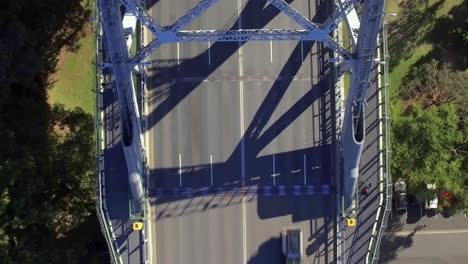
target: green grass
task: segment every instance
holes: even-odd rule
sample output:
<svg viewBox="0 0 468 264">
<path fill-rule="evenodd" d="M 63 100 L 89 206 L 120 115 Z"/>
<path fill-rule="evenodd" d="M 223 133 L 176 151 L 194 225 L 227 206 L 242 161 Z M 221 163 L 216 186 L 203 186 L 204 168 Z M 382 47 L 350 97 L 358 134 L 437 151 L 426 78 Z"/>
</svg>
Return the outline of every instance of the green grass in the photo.
<svg viewBox="0 0 468 264">
<path fill-rule="evenodd" d="M 348 95 L 350 87 L 350 74 L 348 73 L 344 73 L 342 77 L 343 77 L 344 91 L 344 98 L 342 99 L 346 99 Z"/>
<path fill-rule="evenodd" d="M 90 30 L 85 37 L 80 40 L 80 49 L 75 53 L 63 51 L 60 57 L 59 66 L 58 70 L 55 76 L 55 82 L 53 86 L 49 91 L 49 99 L 51 103 L 59 103 L 64 104 L 66 108 L 72 109 L 76 107 L 80 107 L 88 113 L 94 114 L 94 96 L 95 96 L 93 91 L 95 83 L 95 67 L 92 63 L 94 56 L 94 38 L 92 33 Z"/>
<path fill-rule="evenodd" d="M 350 48 L 351 42 L 349 38 L 349 35 L 348 28 L 345 22 L 342 22 L 342 32 L 341 38 L 343 41 L 342 46 L 343 44 L 343 47 L 349 50 Z M 344 96 L 343 99 L 346 99 L 350 88 L 350 74 L 348 73 L 344 73 L 342 77 L 343 79 L 344 92 Z"/>
<path fill-rule="evenodd" d="M 417 62 L 421 58 L 432 50 L 432 44 L 422 44 L 415 49 L 410 57 L 401 61 L 400 62 L 397 67 L 395 67 L 389 75 L 389 79 L 390 93 L 393 94 L 397 91 L 400 85 L 402 80 L 406 75 L 409 71 L 411 66 Z M 390 59 L 391 61 L 391 54 Z"/>
<path fill-rule="evenodd" d="M 79 40 L 80 47 L 78 51 L 74 53 L 63 50 L 60 56 L 57 71 L 54 77 L 55 81 L 48 94 L 50 103 L 59 103 L 64 104 L 66 108 L 71 109 L 76 107 L 80 107 L 89 114 L 94 114 L 95 102 L 95 96 L 93 91 L 95 84 L 95 67 L 92 63 L 94 56 L 95 49 L 94 44 L 94 36 L 91 30 L 91 23 L 86 30 L 86 36 Z"/>
<path fill-rule="evenodd" d="M 429 53 L 433 50 L 432 44 L 427 43 L 423 43 L 411 50 L 411 55 L 407 58 L 401 60 L 398 65 L 395 66 L 389 75 L 390 92 L 393 94 L 397 91 L 400 85 L 402 80 L 408 73 L 412 65 L 413 65 L 421 58 Z M 447 15 L 450 10 L 455 6 L 461 4 L 464 0 L 445 0 L 443 4 L 437 11 L 433 17 L 431 17 L 434 21 L 438 18 L 442 17 Z M 398 14 L 402 13 L 398 4 L 398 1 L 386 1 L 386 13 L 397 13 L 397 17 L 388 16 L 384 18 L 391 23 L 401 18 Z M 429 1 L 429 6 L 437 2 L 434 0 Z M 390 54 L 390 61 L 392 58 L 392 54 Z M 391 42 L 392 38 L 387 41 Z"/>
</svg>

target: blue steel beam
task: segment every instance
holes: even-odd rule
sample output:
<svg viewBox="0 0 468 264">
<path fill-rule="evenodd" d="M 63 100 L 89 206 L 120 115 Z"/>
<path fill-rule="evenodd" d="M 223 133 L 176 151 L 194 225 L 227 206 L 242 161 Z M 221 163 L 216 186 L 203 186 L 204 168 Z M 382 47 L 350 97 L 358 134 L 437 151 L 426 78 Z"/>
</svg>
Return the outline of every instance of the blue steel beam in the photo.
<svg viewBox="0 0 468 264">
<path fill-rule="evenodd" d="M 356 191 L 356 187 L 359 174 L 358 168 L 363 145 L 365 138 L 365 98 L 366 92 L 369 86 L 369 76 L 373 65 L 375 64 L 374 59 L 376 51 L 378 34 L 383 19 L 385 2 L 384 0 L 368 0 L 364 2 L 364 8 L 361 17 L 361 23 L 356 50 L 357 52 L 356 57 L 357 61 L 351 66 L 351 75 L 352 79 L 349 94 L 347 100 L 343 125 L 341 145 L 342 145 L 344 188 L 344 210 L 348 212 L 353 211 L 352 200 Z"/>
<path fill-rule="evenodd" d="M 335 1 L 335 4 L 337 4 L 337 7 L 335 11 L 323 24 L 321 28 L 325 29 L 329 33 L 335 29 L 336 29 L 338 25 L 355 7 L 358 1 L 359 0 L 345 0 L 341 2 L 339 1 Z"/>
<path fill-rule="evenodd" d="M 182 28 L 199 16 L 206 10 L 219 0 L 204 0 L 199 2 L 196 6 L 179 19 L 171 26 L 170 25 L 169 30 L 164 30 L 152 20 L 145 18 L 148 16 L 146 12 L 143 12 L 144 16 L 142 16 L 147 22 L 143 24 L 148 27 L 153 34 L 154 38 L 149 44 L 138 51 L 129 61 L 130 64 L 138 64 L 147 57 L 155 50 L 159 48 L 163 43 L 172 43 L 177 42 L 180 40 L 174 35 Z M 152 25 L 157 25 L 158 31 L 154 31 L 149 27 Z M 136 0 L 121 0 L 123 2 L 134 1 Z M 139 20 L 141 18 L 137 16 Z"/>
<path fill-rule="evenodd" d="M 317 30 L 318 26 L 305 17 L 295 9 L 283 0 L 269 0 L 272 5 L 288 16 L 294 21 L 305 29 L 309 31 Z"/>
<path fill-rule="evenodd" d="M 163 27 L 156 22 L 145 10 L 138 2 L 137 0 L 119 0 L 127 9 L 128 11 L 133 13 L 141 23 L 151 31 L 155 36 L 164 31 Z"/>
<path fill-rule="evenodd" d="M 179 31 L 196 18 L 198 17 L 205 11 L 217 2 L 219 0 L 202 0 L 202 1 L 198 3 L 195 7 L 190 10 L 184 15 L 175 22 L 170 28 L 170 29 L 173 33 L 177 33 Z"/>
<path fill-rule="evenodd" d="M 140 63 L 154 51 L 159 48 L 162 44 L 162 43 L 159 39 L 155 38 L 147 45 L 139 50 L 133 57 L 129 59 L 129 63 L 134 65 Z"/>
<path fill-rule="evenodd" d="M 324 41 L 325 45 L 335 51 L 346 60 L 350 60 L 354 56 L 328 36 L 331 31 L 327 28 L 321 29 L 302 15 L 283 0 L 270 0 L 271 4 L 290 17 L 306 30 L 278 29 L 250 29 L 228 30 L 190 30 L 180 31 L 180 29 L 192 21 L 203 13 L 207 9 L 214 4 L 217 0 L 203 0 L 196 6 L 171 26 L 169 31 L 165 31 L 155 34 L 155 39 L 135 54 L 135 56 L 129 60 L 130 63 L 135 64 L 140 62 L 160 46 L 165 43 L 186 42 L 196 42 L 209 41 L 213 42 L 260 41 L 281 40 L 300 41 Z M 356 0 L 349 0 L 342 6 L 354 6 L 350 3 Z M 344 18 L 344 16 L 336 15 L 335 22 Z M 123 1 L 131 1 L 129 0 L 120 0 Z"/>
<path fill-rule="evenodd" d="M 149 55 L 161 45 L 165 43 L 184 42 L 200 42 L 209 41 L 214 42 L 218 41 L 223 42 L 250 41 L 259 41 L 282 40 L 297 41 L 301 40 L 308 41 L 321 41 L 326 38 L 328 38 L 326 31 L 318 29 L 313 31 L 303 30 L 279 29 L 240 29 L 238 30 L 191 30 L 179 31 L 175 34 L 167 31 L 159 34 L 160 38 L 155 39 L 135 54 L 135 56 L 130 59 L 129 62 L 135 64 L 140 62 Z M 340 45 L 337 43 L 332 45 L 332 49 Z M 343 48 L 341 48 L 339 53 L 344 54 L 345 53 Z M 331 42 L 335 42 L 332 39 Z"/>
<path fill-rule="evenodd" d="M 238 30 L 196 30 L 178 31 L 175 35 L 159 39 L 155 39 L 137 53 L 134 57 L 129 60 L 130 63 L 138 63 L 150 54 L 161 45 L 164 43 L 183 42 L 218 42 L 259 41 L 281 40 L 284 41 L 320 41 L 325 43 L 325 45 L 335 51 L 346 60 L 351 60 L 354 56 L 345 49 L 329 36 L 326 31 L 318 29 L 313 31 L 303 30 L 279 29 L 240 29 Z M 164 31 L 161 35 L 165 35 Z"/>
<path fill-rule="evenodd" d="M 328 36 L 328 38 L 323 40 L 324 45 L 331 49 L 337 53 L 341 56 L 342 56 L 344 60 L 354 60 L 355 55 L 354 55 L 347 50 L 335 41 L 332 37 Z"/>
<path fill-rule="evenodd" d="M 290 40 L 292 41 L 305 40 L 322 41 L 328 47 L 335 51 L 346 60 L 352 61 L 352 79 L 350 92 L 347 103 L 343 127 L 342 149 L 344 158 L 345 192 L 345 208 L 350 205 L 350 200 L 354 193 L 356 178 L 359 174 L 357 170 L 365 134 L 363 117 L 364 113 L 364 98 L 368 85 L 369 73 L 371 69 L 377 42 L 377 35 L 383 15 L 384 0 L 368 0 L 364 2 L 364 10 L 362 14 L 358 43 L 355 54 L 350 53 L 329 36 L 329 32 L 336 28 L 337 24 L 355 7 L 356 0 L 345 0 L 338 10 L 319 28 L 282 0 L 270 0 L 270 2 L 304 28 L 306 30 L 265 29 L 215 30 L 180 31 L 178 30 L 189 23 L 215 2 L 215 0 L 204 0 L 172 26 L 168 32 L 156 27 L 152 27 L 156 37 L 150 44 L 139 51 L 129 62 L 133 64 L 138 63 L 161 45 L 165 43 L 200 41 L 228 41 L 249 41 Z M 139 19 L 143 18 L 149 26 L 154 25 L 145 12 L 140 12 Z M 120 0 L 128 4 L 134 0 Z M 141 11 L 133 1 L 137 11 Z"/>
<path fill-rule="evenodd" d="M 356 9 L 354 8 L 355 9 L 351 9 L 344 20 L 346 22 L 347 28 L 349 35 L 351 38 L 353 49 L 353 51 L 357 43 L 357 40 L 358 36 L 357 31 L 360 27 L 360 23 L 358 15 Z M 335 0 L 335 5 L 340 8 L 349 0 Z"/>
<path fill-rule="evenodd" d="M 220 41 L 226 42 L 247 41 L 258 41 L 281 40 L 299 41 L 300 40 L 313 40 L 318 41 L 326 37 L 326 33 L 320 30 L 311 32 L 306 30 L 275 29 L 274 29 L 241 29 L 237 30 L 203 30 L 181 31 L 176 34 L 177 40 L 180 42 L 203 41 L 209 41 L 213 42 Z"/>
<path fill-rule="evenodd" d="M 136 97 L 132 85 L 131 72 L 132 68 L 126 63 L 128 59 L 128 52 L 124 36 L 120 6 L 116 0 L 99 0 L 98 4 L 100 8 L 103 28 L 106 35 L 106 41 L 110 56 L 117 93 L 120 105 L 120 118 L 122 126 L 124 127 L 122 144 L 128 171 L 128 180 L 132 191 L 133 203 L 133 207 L 141 212 L 143 203 L 143 198 L 140 192 L 133 192 L 141 189 L 141 177 L 139 177 L 140 181 L 135 181 L 135 174 L 143 175 L 143 167 L 144 157 L 141 139 L 142 131 Z"/>
</svg>

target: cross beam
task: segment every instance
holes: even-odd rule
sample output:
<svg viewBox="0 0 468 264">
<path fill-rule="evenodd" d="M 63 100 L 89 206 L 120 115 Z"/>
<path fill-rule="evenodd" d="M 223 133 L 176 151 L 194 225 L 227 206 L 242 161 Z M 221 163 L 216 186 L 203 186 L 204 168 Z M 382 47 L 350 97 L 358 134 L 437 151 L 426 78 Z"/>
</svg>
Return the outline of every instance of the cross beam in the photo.
<svg viewBox="0 0 468 264">
<path fill-rule="evenodd" d="M 305 29 L 309 31 L 317 30 L 318 28 L 317 26 L 291 6 L 283 0 L 269 0 L 272 5 L 288 16 L 294 21 Z"/>
<path fill-rule="evenodd" d="M 281 29 L 240 29 L 238 30 L 205 30 L 181 31 L 177 33 L 177 38 L 179 42 L 202 41 L 213 41 L 211 42 L 220 41 L 226 42 L 247 41 L 258 41 L 281 40 L 297 41 L 302 40 L 306 41 L 309 40 L 318 41 L 324 39 L 323 31 L 314 31 Z"/>
<path fill-rule="evenodd" d="M 322 28 L 326 30 L 330 33 L 332 30 L 336 29 L 339 23 L 356 7 L 357 1 L 358 0 L 344 0 L 343 2 L 337 1 L 334 2 L 337 4 L 337 9 L 325 22 L 322 27 Z"/>
<path fill-rule="evenodd" d="M 119 0 L 128 8 L 135 11 L 137 16 L 142 22 L 153 33 L 155 38 L 149 44 L 138 51 L 128 62 L 132 64 L 136 64 L 141 62 L 145 58 L 162 45 L 166 43 L 186 42 L 197 41 L 195 42 L 207 41 L 214 42 L 259 41 L 281 40 L 300 41 L 319 41 L 324 42 L 326 46 L 337 52 L 341 56 L 345 59 L 352 59 L 353 55 L 345 49 L 331 38 L 329 34 L 354 6 L 356 0 L 347 0 L 337 12 L 331 18 L 328 23 L 319 27 L 312 22 L 283 0 L 269 0 L 271 4 L 287 15 L 297 23 L 304 28 L 304 30 L 284 29 L 250 29 L 228 30 L 180 30 L 184 27 L 198 17 L 205 11 L 217 2 L 217 0 L 202 0 L 198 4 L 179 19 L 171 26 L 164 28 L 155 22 L 141 7 L 135 0 Z"/>
<path fill-rule="evenodd" d="M 120 0 L 123 5 L 137 17 L 137 19 L 155 35 L 157 35 L 163 31 L 163 30 L 162 26 L 157 23 L 145 10 L 137 1 L 138 0 Z"/>
</svg>

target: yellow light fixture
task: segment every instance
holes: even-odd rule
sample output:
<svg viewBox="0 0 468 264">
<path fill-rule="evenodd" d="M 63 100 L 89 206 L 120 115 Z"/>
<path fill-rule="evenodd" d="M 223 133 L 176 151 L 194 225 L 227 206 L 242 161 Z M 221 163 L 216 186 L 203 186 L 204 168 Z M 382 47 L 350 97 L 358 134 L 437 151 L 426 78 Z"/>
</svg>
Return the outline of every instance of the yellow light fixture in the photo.
<svg viewBox="0 0 468 264">
<path fill-rule="evenodd" d="M 143 226 L 143 223 L 141 222 L 134 222 L 133 225 L 133 229 L 134 231 L 138 231 L 142 230 Z"/>
</svg>

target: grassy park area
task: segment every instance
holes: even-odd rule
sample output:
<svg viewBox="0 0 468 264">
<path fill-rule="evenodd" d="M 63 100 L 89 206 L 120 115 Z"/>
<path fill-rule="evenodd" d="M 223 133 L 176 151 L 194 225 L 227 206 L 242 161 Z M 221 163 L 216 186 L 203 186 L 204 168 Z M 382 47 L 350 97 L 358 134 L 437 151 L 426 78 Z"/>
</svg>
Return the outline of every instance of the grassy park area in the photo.
<svg viewBox="0 0 468 264">
<path fill-rule="evenodd" d="M 85 26 L 83 36 L 79 41 L 79 46 L 78 50 L 72 52 L 63 47 L 60 53 L 57 67 L 57 71 L 52 78 L 54 82 L 48 93 L 50 103 L 59 103 L 65 105 L 66 108 L 71 109 L 78 107 L 82 108 L 85 112 L 94 115 L 95 100 L 93 91 L 95 83 L 95 67 L 92 63 L 94 58 L 95 47 L 94 36 L 92 29 L 92 22 L 90 21 Z M 94 0 L 83 0 L 82 3 L 91 7 Z"/>
<path fill-rule="evenodd" d="M 94 114 L 94 95 L 93 90 L 95 82 L 95 67 L 92 63 L 94 56 L 94 38 L 91 29 L 91 23 L 86 28 L 85 35 L 79 42 L 80 47 L 77 52 L 67 51 L 64 47 L 62 50 L 60 55 L 56 74 L 53 77 L 55 82 L 49 92 L 49 99 L 51 103 L 59 103 L 64 104 L 66 108 L 72 109 L 76 107 L 81 107 L 86 113 Z"/>
<path fill-rule="evenodd" d="M 348 28 L 345 22 L 342 22 L 342 25 L 341 38 L 343 42 L 342 44 L 344 48 L 349 50 L 350 48 L 351 42 L 350 44 L 349 33 Z M 350 74 L 348 73 L 344 73 L 342 77 L 343 78 L 344 98 L 346 98 L 348 94 L 350 86 Z"/>
</svg>

